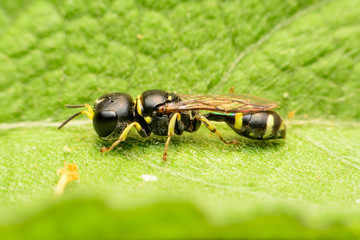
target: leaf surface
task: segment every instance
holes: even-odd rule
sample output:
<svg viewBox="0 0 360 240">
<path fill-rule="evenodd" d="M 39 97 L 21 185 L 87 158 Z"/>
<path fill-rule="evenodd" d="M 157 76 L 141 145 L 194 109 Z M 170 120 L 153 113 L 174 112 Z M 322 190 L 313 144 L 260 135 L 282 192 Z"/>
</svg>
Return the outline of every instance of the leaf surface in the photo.
<svg viewBox="0 0 360 240">
<path fill-rule="evenodd" d="M 102 238 L 122 235 L 131 238 L 266 238 L 334 238 L 359 237 L 357 216 L 360 199 L 358 182 L 360 169 L 360 58 L 360 2 L 356 0 L 258 1 L 169 1 L 133 0 L 123 1 L 93 0 L 84 2 L 67 0 L 37 1 L 3 0 L 0 9 L 0 99 L 3 109 L 0 115 L 0 216 L 4 236 L 43 238 L 56 235 L 65 238 L 95 236 Z M 194 134 L 173 137 L 170 146 L 168 163 L 161 162 L 165 139 L 161 137 L 141 138 L 134 133 L 117 148 L 102 155 L 98 149 L 111 144 L 99 140 L 88 122 L 74 121 L 58 132 L 56 125 L 74 113 L 65 104 L 92 104 L 99 96 L 109 92 L 125 92 L 135 96 L 148 89 L 164 89 L 189 94 L 227 94 L 231 91 L 253 95 L 279 102 L 282 107 L 279 111 L 285 119 L 289 113 L 295 113 L 295 118 L 288 120 L 287 140 L 269 141 L 254 141 L 241 138 L 223 124 L 215 124 L 225 139 L 240 139 L 240 146 L 226 146 L 204 127 Z M 57 181 L 56 170 L 63 167 L 64 161 L 78 164 L 81 181 L 68 184 L 63 200 L 55 201 L 51 198 Z M 85 223 L 66 232 L 58 230 L 60 222 L 68 216 L 78 216 L 72 221 Z M 144 229 L 141 236 L 135 231 L 116 230 L 120 224 L 132 229 Z M 92 224 L 100 224 L 99 232 L 89 230 Z M 97 219 L 108 218 L 101 224 Z"/>
</svg>

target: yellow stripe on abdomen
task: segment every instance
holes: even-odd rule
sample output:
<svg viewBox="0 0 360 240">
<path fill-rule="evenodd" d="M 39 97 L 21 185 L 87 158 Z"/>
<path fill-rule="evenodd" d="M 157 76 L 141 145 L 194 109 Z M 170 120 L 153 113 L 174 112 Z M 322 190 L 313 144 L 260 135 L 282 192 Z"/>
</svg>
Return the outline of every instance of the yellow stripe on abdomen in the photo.
<svg viewBox="0 0 360 240">
<path fill-rule="evenodd" d="M 267 138 L 272 134 L 274 125 L 274 118 L 272 114 L 269 114 L 267 118 L 266 130 L 264 136 L 261 138 L 265 139 Z"/>
<path fill-rule="evenodd" d="M 242 128 L 243 120 L 243 115 L 242 113 L 238 113 L 235 115 L 235 119 L 234 128 L 239 130 L 240 129 Z"/>
</svg>

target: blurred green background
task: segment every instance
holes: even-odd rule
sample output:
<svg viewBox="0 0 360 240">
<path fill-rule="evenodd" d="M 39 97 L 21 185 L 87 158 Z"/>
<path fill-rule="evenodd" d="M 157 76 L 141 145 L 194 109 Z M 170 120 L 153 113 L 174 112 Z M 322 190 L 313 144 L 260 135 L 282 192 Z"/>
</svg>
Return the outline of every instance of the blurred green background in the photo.
<svg viewBox="0 0 360 240">
<path fill-rule="evenodd" d="M 224 1 L 220 0 L 199 1 L 107 0 L 75 1 L 1 0 L 0 7 L 0 100 L 3 107 L 0 118 L 0 234 L 9 237 L 48 238 L 97 238 L 262 238 L 346 238 L 359 237 L 360 118 L 360 0 L 329 1 L 313 0 Z M 224 125 L 216 124 L 226 139 L 240 139 L 240 146 L 225 146 L 205 129 L 173 138 L 170 147 L 168 164 L 161 161 L 165 139 L 161 136 L 142 139 L 134 133 L 114 151 L 104 154 L 98 152 L 99 148 L 110 145 L 98 139 L 92 128 L 90 120 L 77 121 L 58 132 L 55 126 L 74 113 L 65 104 L 91 104 L 102 94 L 115 91 L 126 92 L 134 96 L 155 88 L 193 94 L 227 94 L 232 88 L 237 93 L 246 93 L 277 101 L 282 107 L 279 111 L 285 119 L 288 113 L 295 112 L 295 118 L 287 120 L 288 138 L 284 141 L 258 142 L 241 138 Z M 54 200 L 52 196 L 57 179 L 56 170 L 62 167 L 64 161 L 78 163 L 81 180 L 69 185 L 62 199 Z M 145 181 L 145 175 L 156 176 L 157 181 Z"/>
</svg>

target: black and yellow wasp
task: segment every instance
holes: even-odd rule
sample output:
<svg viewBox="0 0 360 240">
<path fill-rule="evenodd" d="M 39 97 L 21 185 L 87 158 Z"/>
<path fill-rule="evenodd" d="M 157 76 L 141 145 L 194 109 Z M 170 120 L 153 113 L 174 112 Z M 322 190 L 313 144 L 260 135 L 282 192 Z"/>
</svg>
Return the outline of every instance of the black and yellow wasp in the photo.
<svg viewBox="0 0 360 240">
<path fill-rule="evenodd" d="M 59 127 L 60 129 L 71 120 L 81 114 L 86 114 L 89 118 L 93 120 L 93 127 L 101 139 L 115 142 L 108 148 L 102 148 L 100 152 L 110 151 L 121 142 L 125 140 L 130 130 L 134 127 L 142 137 L 149 137 L 151 133 L 162 136 L 168 136 L 165 146 L 165 150 L 163 156 L 163 160 L 166 161 L 168 148 L 171 137 L 175 134 L 181 135 L 184 131 L 191 132 L 197 131 L 202 123 L 211 131 L 217 135 L 225 144 L 238 144 L 237 140 L 227 141 L 221 136 L 211 121 L 224 122 L 240 135 L 248 138 L 261 140 L 285 138 L 286 132 L 286 126 L 280 115 L 271 110 L 279 106 L 276 103 L 263 99 L 248 95 L 191 95 L 179 94 L 162 90 L 150 90 L 144 92 L 134 100 L 129 94 L 116 92 L 103 95 L 97 99 L 93 108 L 89 104 L 81 105 L 66 105 L 70 108 L 77 108 L 84 107 L 88 109 L 77 113 L 62 123 Z M 200 114 L 200 112 L 206 112 L 206 114 Z"/>
</svg>

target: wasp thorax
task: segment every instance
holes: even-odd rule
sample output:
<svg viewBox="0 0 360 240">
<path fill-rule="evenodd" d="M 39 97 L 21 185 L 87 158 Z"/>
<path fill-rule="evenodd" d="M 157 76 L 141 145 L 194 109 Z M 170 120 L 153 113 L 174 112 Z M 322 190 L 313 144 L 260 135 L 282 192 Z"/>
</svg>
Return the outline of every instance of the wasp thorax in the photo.
<svg viewBox="0 0 360 240">
<path fill-rule="evenodd" d="M 142 93 L 142 114 L 145 118 L 147 116 L 151 116 L 154 114 L 158 112 L 159 107 L 161 107 L 170 102 L 179 101 L 179 98 L 173 93 L 162 90 L 150 90 Z"/>
<path fill-rule="evenodd" d="M 134 117 L 133 110 L 134 105 L 133 100 L 131 96 L 125 93 L 111 93 L 102 96 L 96 100 L 94 107 L 94 112 L 93 125 L 95 130 L 100 137 L 106 137 L 110 135 L 116 128 L 119 121 L 124 122 L 130 122 L 134 121 Z"/>
<path fill-rule="evenodd" d="M 164 105 L 167 99 L 167 94 L 165 91 L 159 90 L 150 90 L 143 93 L 142 94 L 142 101 L 143 113 L 142 111 L 143 116 L 151 116 L 153 113 L 159 106 Z"/>
</svg>

